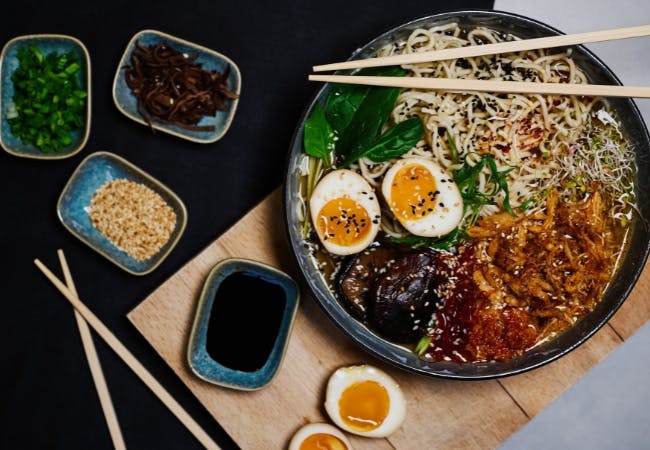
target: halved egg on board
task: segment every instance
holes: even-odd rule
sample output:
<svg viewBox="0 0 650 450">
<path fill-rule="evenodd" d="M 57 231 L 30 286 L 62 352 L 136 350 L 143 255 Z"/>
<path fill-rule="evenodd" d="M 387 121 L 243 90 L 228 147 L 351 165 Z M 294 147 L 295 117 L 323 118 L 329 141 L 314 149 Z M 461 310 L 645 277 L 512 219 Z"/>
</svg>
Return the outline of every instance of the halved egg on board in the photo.
<svg viewBox="0 0 650 450">
<path fill-rule="evenodd" d="M 310 423 L 300 428 L 294 435 L 289 445 L 289 450 L 352 450 L 350 443 L 346 436 L 337 428 L 331 425 L 324 423 Z"/>
<path fill-rule="evenodd" d="M 340 368 L 333 373 L 328 383 L 326 394 L 325 408 L 332 421 L 340 428 L 351 433 L 368 437 L 385 437 L 395 432 L 402 424 L 406 415 L 406 403 L 400 387 L 394 379 L 382 370 L 370 365 L 359 365 Z"/>
<path fill-rule="evenodd" d="M 421 157 L 409 157 L 397 161 L 386 173 L 382 182 L 382 192 L 389 207 L 402 226 L 411 233 L 418 236 L 431 237 L 438 237 L 449 233 L 457 227 L 463 216 L 463 201 L 459 190 L 451 175 L 435 161 Z"/>
<path fill-rule="evenodd" d="M 339 169 L 328 173 L 319 182 L 313 192 L 309 201 L 312 222 L 319 238 L 326 250 L 336 255 L 347 255 L 360 252 L 372 243 L 378 233 L 380 224 L 380 207 L 374 190 L 364 178 L 355 172 L 347 169 Z"/>
</svg>

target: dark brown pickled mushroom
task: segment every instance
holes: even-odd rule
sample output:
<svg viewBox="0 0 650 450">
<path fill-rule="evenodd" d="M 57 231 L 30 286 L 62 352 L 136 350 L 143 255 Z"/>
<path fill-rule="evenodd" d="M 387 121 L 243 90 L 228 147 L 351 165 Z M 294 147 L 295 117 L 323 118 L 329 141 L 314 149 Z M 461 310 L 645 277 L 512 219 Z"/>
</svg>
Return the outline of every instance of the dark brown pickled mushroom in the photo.
<svg viewBox="0 0 650 450">
<path fill-rule="evenodd" d="M 150 46 L 146 46 L 137 41 L 130 59 L 130 66 L 125 67 L 125 81 L 138 100 L 138 111 L 150 126 L 155 122 L 174 125 L 193 131 L 214 131 L 215 126 L 198 126 L 198 122 L 205 116 L 214 116 L 218 110 L 226 110 L 226 100 L 236 99 L 238 95 L 228 90 L 227 81 L 230 71 L 230 65 L 222 72 L 204 70 L 201 64 L 195 62 L 198 55 L 186 55 L 176 50 L 165 42 Z"/>
<path fill-rule="evenodd" d="M 340 297 L 343 301 L 344 306 L 358 319 L 364 321 L 366 320 L 367 305 L 367 299 L 368 293 L 375 278 L 381 271 L 386 269 L 396 257 L 400 254 L 396 248 L 391 246 L 375 246 L 349 257 L 342 263 L 342 267 L 338 275 L 336 285 L 337 290 Z"/>
<path fill-rule="evenodd" d="M 418 252 L 407 254 L 399 258 L 383 273 L 377 276 L 368 297 L 368 305 L 367 318 L 370 325 L 381 336 L 397 343 L 410 343 L 415 342 L 424 334 L 431 319 L 436 304 L 440 299 L 436 293 L 438 285 L 444 282 L 436 268 L 439 263 L 438 253 L 432 252 Z"/>
</svg>

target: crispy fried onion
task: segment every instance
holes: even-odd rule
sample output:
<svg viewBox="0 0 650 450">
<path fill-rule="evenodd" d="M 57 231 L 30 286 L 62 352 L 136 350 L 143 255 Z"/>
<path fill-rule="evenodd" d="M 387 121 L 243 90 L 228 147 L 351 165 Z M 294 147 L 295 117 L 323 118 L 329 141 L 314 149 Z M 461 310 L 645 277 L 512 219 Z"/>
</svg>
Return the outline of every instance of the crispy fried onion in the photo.
<svg viewBox="0 0 650 450">
<path fill-rule="evenodd" d="M 557 191 L 551 191 L 546 200 L 546 209 L 516 218 L 504 212 L 484 218 L 468 230 L 468 234 L 477 240 L 477 250 L 482 263 L 477 265 L 472 275 L 477 287 L 490 299 L 481 307 L 487 310 L 518 309 L 530 317 L 529 327 L 537 330 L 536 344 L 549 340 L 570 327 L 580 318 L 594 309 L 612 275 L 616 261 L 617 243 L 612 231 L 612 224 L 604 212 L 605 205 L 597 189 L 588 199 L 578 202 L 559 203 Z"/>
</svg>

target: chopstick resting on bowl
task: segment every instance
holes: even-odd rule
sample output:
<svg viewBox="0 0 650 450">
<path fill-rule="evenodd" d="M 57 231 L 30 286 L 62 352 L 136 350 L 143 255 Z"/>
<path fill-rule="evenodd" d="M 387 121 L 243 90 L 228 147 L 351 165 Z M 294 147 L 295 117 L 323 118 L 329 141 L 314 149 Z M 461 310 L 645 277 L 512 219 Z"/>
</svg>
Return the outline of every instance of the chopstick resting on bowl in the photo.
<svg viewBox="0 0 650 450">
<path fill-rule="evenodd" d="M 220 448 L 200 426 L 164 388 L 139 361 L 119 340 L 63 282 L 59 279 L 39 260 L 35 258 L 34 263 L 65 297 L 90 325 L 131 369 L 154 393 L 206 449 L 212 449 L 219 450 Z"/>
<path fill-rule="evenodd" d="M 497 54 L 575 45 L 588 43 L 647 36 L 650 35 L 650 24 L 632 27 L 620 28 L 596 31 L 547 37 L 519 40 L 490 44 L 469 46 L 430 51 L 370 58 L 313 66 L 313 72 L 373 67 L 420 63 Z"/>
<path fill-rule="evenodd" d="M 603 85 L 587 84 L 550 83 L 480 80 L 465 79 L 410 77 L 335 75 L 312 75 L 307 78 L 311 81 L 316 81 L 336 83 L 394 87 L 414 89 L 419 89 L 453 91 L 472 91 L 510 93 L 547 94 L 611 97 L 627 97 L 650 98 L 650 87 L 638 86 Z"/>
<path fill-rule="evenodd" d="M 84 349 L 91 373 L 94 382 L 109 431 L 113 446 L 117 450 L 126 450 L 126 448 L 123 437 L 106 382 L 88 324 L 78 311 L 74 310 L 75 317 Z M 74 296 L 78 297 L 77 291 L 63 251 L 59 249 L 58 254 L 67 287 Z"/>
</svg>

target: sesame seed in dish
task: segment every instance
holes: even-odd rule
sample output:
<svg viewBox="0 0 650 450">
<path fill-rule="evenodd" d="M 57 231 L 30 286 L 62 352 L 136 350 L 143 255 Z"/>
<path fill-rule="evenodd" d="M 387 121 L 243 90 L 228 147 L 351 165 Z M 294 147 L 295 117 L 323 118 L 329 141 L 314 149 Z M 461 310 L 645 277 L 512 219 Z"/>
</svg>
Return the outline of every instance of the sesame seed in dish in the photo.
<svg viewBox="0 0 650 450">
<path fill-rule="evenodd" d="M 177 218 L 173 210 L 160 195 L 145 185 L 126 179 L 115 179 L 107 182 L 97 189 L 92 198 L 89 209 L 89 217 L 94 227 L 105 236 L 117 247 L 138 261 L 143 261 L 157 254 L 170 238 L 175 227 Z"/>
</svg>

